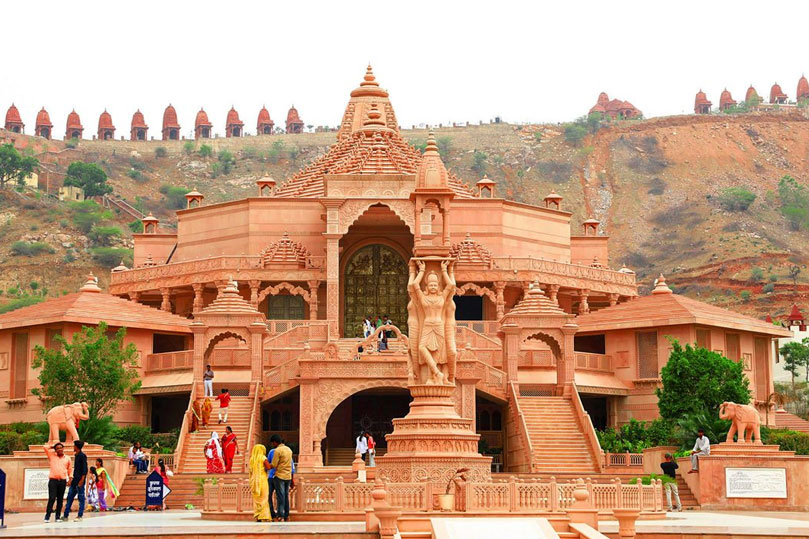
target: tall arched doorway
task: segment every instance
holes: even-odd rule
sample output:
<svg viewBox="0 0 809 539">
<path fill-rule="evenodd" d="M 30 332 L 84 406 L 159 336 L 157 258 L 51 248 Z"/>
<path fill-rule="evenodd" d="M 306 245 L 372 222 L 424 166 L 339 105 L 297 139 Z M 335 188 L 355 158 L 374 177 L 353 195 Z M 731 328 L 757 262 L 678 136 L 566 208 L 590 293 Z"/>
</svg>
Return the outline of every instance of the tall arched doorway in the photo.
<svg viewBox="0 0 809 539">
<path fill-rule="evenodd" d="M 369 315 L 373 317 L 387 315 L 394 325 L 406 332 L 408 294 L 407 290 L 408 272 L 407 262 L 395 249 L 383 244 L 373 244 L 362 247 L 353 253 L 345 266 L 344 283 L 344 336 L 349 337 L 362 337 L 362 323 L 365 317 Z"/>
</svg>

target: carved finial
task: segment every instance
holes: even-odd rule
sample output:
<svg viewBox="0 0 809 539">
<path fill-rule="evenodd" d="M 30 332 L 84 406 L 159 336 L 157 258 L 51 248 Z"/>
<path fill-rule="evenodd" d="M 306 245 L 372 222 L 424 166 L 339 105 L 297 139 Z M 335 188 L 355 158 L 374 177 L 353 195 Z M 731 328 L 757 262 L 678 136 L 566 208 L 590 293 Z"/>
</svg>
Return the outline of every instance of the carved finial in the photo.
<svg viewBox="0 0 809 539">
<path fill-rule="evenodd" d="M 655 287 L 651 294 L 669 294 L 673 293 L 671 289 L 667 286 L 665 278 L 662 272 L 655 281 Z"/>
<path fill-rule="evenodd" d="M 80 292 L 101 292 L 101 290 L 98 286 L 98 278 L 91 272 L 87 274 L 87 279 L 84 285 L 80 288 Z"/>
</svg>

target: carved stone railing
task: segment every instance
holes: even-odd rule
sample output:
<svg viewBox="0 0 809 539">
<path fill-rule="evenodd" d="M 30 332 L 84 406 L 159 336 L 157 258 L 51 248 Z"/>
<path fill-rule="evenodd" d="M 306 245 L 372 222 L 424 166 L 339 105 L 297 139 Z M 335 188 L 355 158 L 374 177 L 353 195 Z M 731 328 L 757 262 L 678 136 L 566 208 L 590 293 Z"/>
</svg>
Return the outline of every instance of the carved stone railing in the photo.
<svg viewBox="0 0 809 539">
<path fill-rule="evenodd" d="M 565 263 L 528 257 L 492 257 L 492 269 L 536 271 L 555 275 L 630 286 L 635 286 L 636 282 L 635 275 L 605 268 Z"/>
<path fill-rule="evenodd" d="M 522 456 L 524 461 L 524 469 L 515 471 L 530 472 L 534 472 L 533 462 L 534 458 L 534 453 L 524 416 L 519 404 L 519 396 L 514 382 L 508 383 L 508 411 L 512 423 L 522 446 Z M 508 445 L 509 453 L 506 459 L 510 467 L 516 459 L 516 453 L 510 442 Z"/>
<path fill-rule="evenodd" d="M 519 479 L 512 477 L 504 481 L 462 483 L 456 487 L 456 511 L 471 513 L 509 513 L 532 514 L 561 513 L 571 508 L 575 501 L 573 493 L 577 486 L 576 482 L 558 483 L 553 477 L 548 481 Z M 340 477 L 334 480 L 300 480 L 290 493 L 291 510 L 301 513 L 331 514 L 352 513 L 363 515 L 372 502 L 373 483 L 346 482 Z M 636 509 L 645 514 L 663 513 L 662 486 L 658 479 L 649 485 L 623 484 L 619 479 L 608 483 L 594 483 L 588 479 L 584 484 L 588 492 L 590 502 L 599 513 L 608 515 L 615 509 Z M 254 510 L 247 479 L 220 478 L 215 485 L 211 479 L 204 482 L 203 513 L 250 513 Z M 384 483 L 388 503 L 404 512 L 414 513 L 436 511 L 435 496 L 441 492 L 430 482 L 412 483 Z"/>
<path fill-rule="evenodd" d="M 264 397 L 267 398 L 273 395 L 278 394 L 292 387 L 300 372 L 300 367 L 297 359 L 291 359 L 281 364 L 276 366 L 264 373 L 263 381 L 264 391 Z"/>
<path fill-rule="evenodd" d="M 213 349 L 207 361 L 214 367 L 224 368 L 228 367 L 247 368 L 251 367 L 251 351 L 247 348 L 222 348 L 218 347 Z"/>
<path fill-rule="evenodd" d="M 578 390 L 574 385 L 572 395 L 572 399 L 573 406 L 581 432 L 584 434 L 589 446 L 599 472 L 601 471 L 603 463 L 603 453 L 590 416 L 584 408 L 580 398 Z"/>
<path fill-rule="evenodd" d="M 261 382 L 251 382 L 250 390 L 253 398 L 250 412 L 250 416 L 247 440 L 250 448 L 259 443 L 258 438 L 261 432 L 260 417 L 261 414 L 259 405 L 261 392 L 260 390 Z M 249 457 L 243 460 L 243 473 L 249 473 Z"/>
<path fill-rule="evenodd" d="M 643 453 L 612 453 L 606 452 L 604 455 L 604 467 L 625 467 L 638 468 L 642 471 L 644 464 L 644 457 Z"/>
<path fill-rule="evenodd" d="M 158 463 L 158 460 L 162 459 L 168 471 L 169 470 L 176 471 L 176 466 L 177 460 L 175 454 L 163 454 L 149 453 L 149 469 L 152 470 L 156 468 Z"/>
<path fill-rule="evenodd" d="M 551 350 L 532 350 L 521 350 L 518 354 L 518 367 L 541 367 L 556 368 L 556 360 Z"/>
<path fill-rule="evenodd" d="M 178 442 L 175 451 L 176 458 L 175 463 L 179 465 L 183 456 L 183 452 L 186 438 L 190 436 L 189 429 L 192 424 L 192 417 L 194 414 L 193 405 L 197 397 L 197 384 L 192 383 L 188 406 L 184 414 L 183 419 L 178 437 Z M 174 468 L 175 472 L 181 471 L 177 468 Z"/>
<path fill-rule="evenodd" d="M 574 352 L 575 360 L 575 368 L 578 370 L 588 370 L 612 373 L 612 356 L 608 355 L 591 353 L 578 352 Z"/>
<path fill-rule="evenodd" d="M 500 323 L 496 320 L 464 320 L 462 321 L 456 321 L 458 340 L 460 342 L 466 342 L 461 340 L 461 336 L 462 328 L 467 329 L 489 339 L 496 344 L 499 345 L 499 340 L 495 339 L 500 328 Z"/>
<path fill-rule="evenodd" d="M 193 364 L 193 350 L 186 350 L 182 351 L 151 354 L 146 355 L 145 372 L 150 374 L 165 371 L 190 370 Z"/>
</svg>

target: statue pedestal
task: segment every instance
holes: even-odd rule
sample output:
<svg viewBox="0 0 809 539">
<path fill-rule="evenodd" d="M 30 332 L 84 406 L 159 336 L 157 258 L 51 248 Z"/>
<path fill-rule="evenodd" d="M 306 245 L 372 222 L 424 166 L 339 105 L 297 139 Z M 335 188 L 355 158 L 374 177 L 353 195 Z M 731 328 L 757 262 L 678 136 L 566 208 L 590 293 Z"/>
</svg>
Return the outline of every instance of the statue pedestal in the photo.
<svg viewBox="0 0 809 539">
<path fill-rule="evenodd" d="M 480 455 L 478 451 L 479 436 L 474 430 L 474 420 L 462 418 L 456 413 L 452 397 L 456 386 L 434 385 L 411 385 L 410 390 L 413 400 L 410 405 L 410 411 L 406 417 L 393 420 L 394 431 L 386 436 L 388 447 L 386 454 L 376 459 L 378 473 L 387 482 L 419 482 L 428 481 L 439 486 L 441 493 L 458 469 L 468 468 L 464 474 L 468 481 L 491 481 L 491 458 Z"/>
</svg>

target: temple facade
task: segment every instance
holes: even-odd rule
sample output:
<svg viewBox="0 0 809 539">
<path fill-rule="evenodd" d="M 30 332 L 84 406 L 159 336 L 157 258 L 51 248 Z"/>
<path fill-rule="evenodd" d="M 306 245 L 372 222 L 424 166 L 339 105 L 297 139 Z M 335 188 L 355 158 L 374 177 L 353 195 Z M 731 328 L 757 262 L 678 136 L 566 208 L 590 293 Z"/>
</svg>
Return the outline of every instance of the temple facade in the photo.
<svg viewBox="0 0 809 539">
<path fill-rule="evenodd" d="M 660 275 L 653 294 L 639 298 L 635 274 L 627 268 L 612 269 L 607 238 L 595 218 L 576 225 L 561 196 L 553 192 L 537 207 L 496 197 L 494 182 L 485 177 L 472 187 L 445 168 L 431 134 L 423 154 L 403 140 L 390 98 L 369 67 L 361 84 L 352 91 L 332 148 L 279 185 L 270 177 L 257 181 L 257 196 L 206 206 L 203 192 L 188 193 L 188 208 L 177 212 L 177 229 L 162 228 L 154 216 L 144 218 L 144 232 L 135 236 L 134 267 L 114 268 L 108 293 L 100 291 L 91 277 L 80 292 L 0 315 L 0 396 L 5 397 L 0 423 L 41 419 L 43 404 L 31 394 L 38 376 L 31 366 L 34 346 L 54 346 L 53 335 L 69 336 L 83 325 L 106 321 L 111 328 L 128 327 L 127 339 L 139 350 L 142 385 L 135 402 L 123 405 L 115 419 L 121 423 L 141 423 L 161 431 L 182 428 L 177 452 L 179 471 L 193 470 L 203 458 L 198 439 L 187 428 L 193 405 L 203 399 L 203 369 L 209 363 L 215 372 L 214 393 L 226 387 L 235 396 L 230 421 L 243 430 L 239 438 L 253 444 L 279 432 L 296 450 L 300 470 L 351 463 L 357 432 L 368 429 L 379 442 L 378 455 L 384 455 L 393 420 L 408 414 L 408 277 L 411 267 L 428 256 L 448 261 L 454 273 L 457 364 L 453 397 L 458 415 L 471 420 L 498 471 L 598 473 L 605 466 L 594 428 L 657 417 L 655 390 L 670 349 L 669 337 L 706 347 L 743 362 L 759 409 L 772 391 L 773 340 L 791 333 L 774 325 L 673 294 Z M 364 336 L 363 319 L 385 317 L 392 323 Z M 176 124 L 176 113 L 164 123 L 164 134 Z"/>
</svg>

